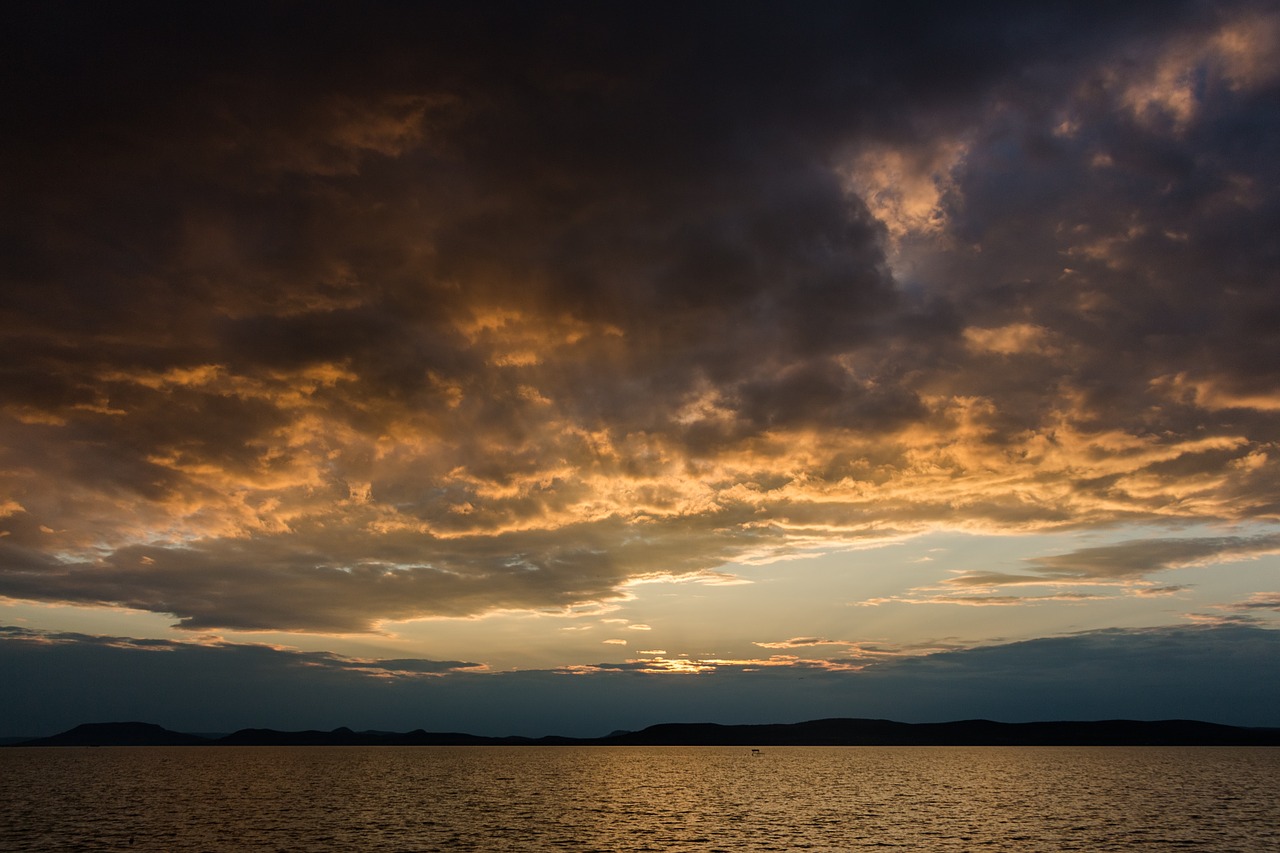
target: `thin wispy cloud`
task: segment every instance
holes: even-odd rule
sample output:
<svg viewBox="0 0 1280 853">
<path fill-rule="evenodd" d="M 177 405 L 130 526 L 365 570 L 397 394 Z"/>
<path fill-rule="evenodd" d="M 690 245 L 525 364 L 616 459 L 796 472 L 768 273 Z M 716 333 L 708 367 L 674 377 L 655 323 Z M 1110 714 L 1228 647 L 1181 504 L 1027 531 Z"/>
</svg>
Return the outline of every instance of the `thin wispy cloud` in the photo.
<svg viewBox="0 0 1280 853">
<path fill-rule="evenodd" d="M 1059 586 L 1103 584 L 1144 580 L 1150 575 L 1167 570 L 1256 558 L 1280 552 L 1280 534 L 1254 537 L 1185 538 L 1135 541 L 1082 549 L 1067 554 L 1033 558 L 1026 561 L 1031 571 L 1025 575 L 996 572 L 965 572 L 947 580 L 946 584 L 957 587 L 986 587 L 1032 585 L 1050 585 Z"/>
</svg>

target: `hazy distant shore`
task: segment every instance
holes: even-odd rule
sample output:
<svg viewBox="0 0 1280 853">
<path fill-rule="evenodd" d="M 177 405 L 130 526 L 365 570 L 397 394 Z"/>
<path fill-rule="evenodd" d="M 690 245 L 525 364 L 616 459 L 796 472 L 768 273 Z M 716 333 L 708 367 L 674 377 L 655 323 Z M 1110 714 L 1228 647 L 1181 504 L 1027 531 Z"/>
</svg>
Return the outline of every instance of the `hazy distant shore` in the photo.
<svg viewBox="0 0 1280 853">
<path fill-rule="evenodd" d="M 979 720 L 916 724 L 864 719 L 825 719 L 792 724 L 724 725 L 705 723 L 670 723 L 651 726 L 639 731 L 619 731 L 603 737 L 492 737 L 450 732 L 402 732 L 335 730 L 282 731 L 252 728 L 217 737 L 176 732 L 145 722 L 86 723 L 56 735 L 7 743 L 15 747 L 98 746 L 386 746 L 495 745 L 667 746 L 1035 746 L 1039 745 L 1100 746 L 1280 746 L 1280 728 L 1239 727 L 1187 720 L 1141 721 L 1122 720 L 1009 723 Z"/>
</svg>

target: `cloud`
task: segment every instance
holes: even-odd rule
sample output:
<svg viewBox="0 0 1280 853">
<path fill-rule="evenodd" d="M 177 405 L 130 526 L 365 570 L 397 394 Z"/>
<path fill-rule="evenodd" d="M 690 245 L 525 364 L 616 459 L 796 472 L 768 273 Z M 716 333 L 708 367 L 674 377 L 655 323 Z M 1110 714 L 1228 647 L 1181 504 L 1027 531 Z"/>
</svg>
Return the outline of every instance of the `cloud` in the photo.
<svg viewBox="0 0 1280 853">
<path fill-rule="evenodd" d="M 1105 595 L 1086 593 L 1058 593 L 1047 595 L 994 595 L 967 593 L 959 594 L 922 594 L 914 591 L 910 595 L 873 598 L 858 602 L 857 606 L 877 606 L 893 603 L 916 604 L 938 604 L 977 607 L 997 607 L 1022 606 L 1047 602 L 1060 603 L 1085 603 L 1110 597 Z"/>
<path fill-rule="evenodd" d="M 835 641 L 817 637 L 796 637 L 784 641 L 768 642 L 757 641 L 752 643 L 763 648 L 782 649 L 789 649 L 831 645 L 846 646 L 852 644 L 841 641 Z"/>
<path fill-rule="evenodd" d="M 974 350 L 1005 355 L 1012 355 L 1024 353 L 1051 355 L 1058 354 L 1051 344 L 1044 343 L 1048 333 L 1044 327 L 1021 323 L 990 329 L 970 328 L 964 329 L 964 337 L 967 345 Z"/>
<path fill-rule="evenodd" d="M 879 717 L 915 722 L 970 718 L 1007 720 L 1192 718 L 1247 725 L 1275 725 L 1280 633 L 1245 624 L 1103 631 L 840 665 L 783 656 L 756 661 L 710 661 L 659 658 L 541 671 L 479 672 L 465 662 L 362 661 L 260 645 L 136 640 L 10 628 L 0 631 L 0 659 L 12 684 L 20 686 L 0 710 L 0 732 L 47 735 L 84 721 L 144 718 L 181 731 L 226 731 L 254 725 L 293 730 L 346 725 L 356 729 L 466 731 L 482 734 L 595 734 L 671 721 L 787 722 L 836 716 Z"/>
<path fill-rule="evenodd" d="M 170 614 L 186 629 L 369 631 L 394 620 L 598 606 L 643 581 L 743 582 L 720 570 L 727 562 L 886 542 L 929 530 L 1028 531 L 1122 524 L 1271 519 L 1280 506 L 1277 454 L 1276 209 L 1275 12 L 1265 3 L 1062 4 L 1046 7 L 995 2 L 968 9 L 761 8 L 730 16 L 714 5 L 683 10 L 680 25 L 624 7 L 545 7 L 492 15 L 446 6 L 316 10 L 305 40 L 285 7 L 139 11 L 28 9 L 0 44 L 16 70 L 0 172 L 7 194 L 0 285 L 0 595 L 26 600 L 119 605 Z M 1135 551 L 1030 565 L 1025 582 L 1137 578 L 1144 569 Z M 958 583 L 1014 584 L 991 573 Z"/>
<path fill-rule="evenodd" d="M 942 139 L 927 147 L 904 149 L 891 144 L 871 145 L 860 151 L 849 169 L 849 180 L 852 190 L 863 199 L 872 215 L 885 225 L 892 240 L 897 241 L 912 235 L 942 233 L 946 225 L 943 199 L 946 194 L 955 190 L 952 174 L 966 153 L 967 144 L 961 139 Z"/>
<path fill-rule="evenodd" d="M 96 647 L 138 652 L 201 654 L 207 651 L 222 651 L 232 655 L 255 656 L 273 660 L 281 667 L 291 669 L 301 668 L 358 674 L 384 678 L 393 677 L 437 676 L 453 672 L 478 672 L 487 669 L 483 664 L 458 661 L 441 661 L 422 659 L 376 659 L 351 657 L 324 651 L 304 651 L 271 645 L 232 643 L 213 637 L 197 642 L 90 635 L 76 632 L 53 632 L 14 626 L 0 626 L 0 642 L 30 644 L 43 647 Z"/>
<path fill-rule="evenodd" d="M 1274 592 L 1262 592 L 1253 594 L 1244 600 L 1225 605 L 1225 609 L 1243 612 L 1258 611 L 1273 611 L 1280 612 L 1280 593 Z"/>
<path fill-rule="evenodd" d="M 1193 588 L 1187 585 L 1175 585 L 1177 584 L 1154 587 L 1141 587 L 1137 588 L 1133 591 L 1135 595 L 1147 597 L 1159 597 L 1175 595 Z"/>
<path fill-rule="evenodd" d="M 949 586 L 980 588 L 997 586 L 1102 584 L 1141 581 L 1151 574 L 1165 570 L 1247 559 L 1280 552 L 1280 534 L 1250 537 L 1216 537 L 1138 540 L 1103 546 L 1081 549 L 1065 554 L 1026 560 L 1032 571 L 1026 575 L 986 571 L 964 572 L 943 582 Z M 1160 587 L 1163 591 L 1177 590 L 1183 587 Z"/>
</svg>

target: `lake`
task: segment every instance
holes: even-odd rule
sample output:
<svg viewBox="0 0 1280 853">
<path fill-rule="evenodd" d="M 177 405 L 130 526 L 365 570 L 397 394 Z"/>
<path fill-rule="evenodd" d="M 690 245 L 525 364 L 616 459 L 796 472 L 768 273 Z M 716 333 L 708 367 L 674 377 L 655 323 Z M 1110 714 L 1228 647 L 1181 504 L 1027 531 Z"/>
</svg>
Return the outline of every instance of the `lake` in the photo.
<svg viewBox="0 0 1280 853">
<path fill-rule="evenodd" d="M 1280 747 L 792 747 L 764 749 L 759 756 L 741 747 L 118 747 L 0 749 L 0 851 L 532 851 L 851 851 L 896 849 L 926 851 L 1280 850 Z"/>
</svg>

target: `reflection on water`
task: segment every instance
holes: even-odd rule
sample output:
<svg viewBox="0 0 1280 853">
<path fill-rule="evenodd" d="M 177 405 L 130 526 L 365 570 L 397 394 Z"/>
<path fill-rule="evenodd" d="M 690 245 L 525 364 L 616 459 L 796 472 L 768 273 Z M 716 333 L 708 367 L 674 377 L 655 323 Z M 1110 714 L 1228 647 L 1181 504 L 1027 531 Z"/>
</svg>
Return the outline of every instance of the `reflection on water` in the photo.
<svg viewBox="0 0 1280 853">
<path fill-rule="evenodd" d="M 261 850 L 527 851 L 820 850 L 1036 851 L 1145 849 L 1280 850 L 1280 748 L 902 747 L 770 748 L 754 758 L 749 748 L 628 747 L 350 747 L 281 748 L 184 747 L 0 749 L 0 849 L 7 851 L 90 850 L 220 851 Z"/>
</svg>

